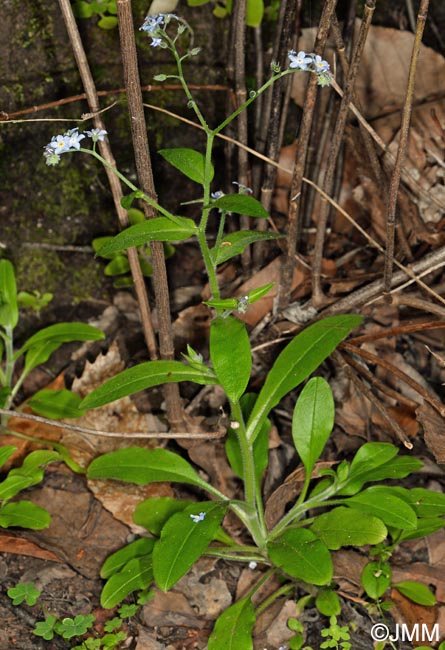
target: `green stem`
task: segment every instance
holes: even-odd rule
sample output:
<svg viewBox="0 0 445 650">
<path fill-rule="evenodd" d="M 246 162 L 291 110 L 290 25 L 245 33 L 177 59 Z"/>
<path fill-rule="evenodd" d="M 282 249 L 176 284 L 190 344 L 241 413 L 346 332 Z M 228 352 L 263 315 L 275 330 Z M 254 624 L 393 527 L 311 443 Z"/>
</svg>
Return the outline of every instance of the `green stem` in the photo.
<svg viewBox="0 0 445 650">
<path fill-rule="evenodd" d="M 93 150 L 81 148 L 78 150 L 91 155 L 101 162 L 104 166 L 111 170 L 123 183 L 133 191 L 140 192 L 140 199 L 146 202 L 158 212 L 177 224 L 180 223 L 176 217 L 160 205 L 153 199 L 147 195 L 124 176 L 117 168 L 112 165 L 99 154 Z"/>
<path fill-rule="evenodd" d="M 231 402 L 231 417 L 240 425 L 236 431 L 241 454 L 243 469 L 243 478 L 245 494 L 245 502 L 250 512 L 255 513 L 255 516 L 248 516 L 245 511 L 243 521 L 249 530 L 255 542 L 260 548 L 264 548 L 267 535 L 267 531 L 264 520 L 261 495 L 257 489 L 256 480 L 253 450 L 247 439 L 244 419 L 239 402 Z M 239 513 L 237 511 L 238 516 L 241 518 Z"/>
<path fill-rule="evenodd" d="M 256 100 L 256 98 L 271 86 L 276 81 L 288 74 L 292 74 L 296 70 L 288 69 L 284 71 L 274 75 L 262 86 L 247 100 L 242 104 L 230 115 L 217 127 L 213 131 L 214 136 L 219 133 L 232 121 L 252 103 Z"/>
<path fill-rule="evenodd" d="M 295 584 L 286 584 L 279 588 L 274 592 L 267 598 L 257 607 L 255 612 L 257 618 L 263 611 L 280 597 L 288 594 L 295 590 Z"/>
<path fill-rule="evenodd" d="M 245 563 L 252 562 L 263 563 L 267 563 L 264 557 L 257 552 L 249 553 L 244 555 L 240 555 L 232 549 L 227 549 L 215 547 L 207 548 L 204 555 L 209 556 L 222 558 L 222 559 L 238 561 Z"/>
</svg>

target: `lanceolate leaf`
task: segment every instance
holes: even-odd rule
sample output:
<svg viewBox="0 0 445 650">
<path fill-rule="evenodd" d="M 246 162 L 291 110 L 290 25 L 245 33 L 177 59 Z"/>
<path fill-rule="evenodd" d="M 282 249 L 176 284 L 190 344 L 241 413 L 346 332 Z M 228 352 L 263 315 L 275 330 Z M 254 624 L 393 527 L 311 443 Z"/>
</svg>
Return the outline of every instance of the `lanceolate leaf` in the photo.
<svg viewBox="0 0 445 650">
<path fill-rule="evenodd" d="M 331 581 L 333 574 L 333 566 L 331 556 L 326 546 L 312 531 L 303 528 L 287 529 L 282 535 L 267 544 L 270 559 L 292 577 L 297 578 L 314 585 L 325 585 Z"/>
<path fill-rule="evenodd" d="M 362 317 L 354 314 L 328 317 L 309 326 L 294 338 L 279 355 L 271 369 L 264 384 L 248 422 L 247 434 L 251 441 L 257 436 L 263 422 L 272 408 L 277 405 L 282 398 L 311 374 L 331 353 L 340 342 L 346 337 L 349 332 L 361 322 Z"/>
<path fill-rule="evenodd" d="M 217 620 L 213 631 L 209 639 L 208 650 L 253 650 L 252 633 L 253 627 L 255 623 L 255 612 L 250 598 L 246 597 L 236 602 L 222 613 Z"/>
<path fill-rule="evenodd" d="M 100 573 L 101 578 L 106 579 L 123 570 L 126 564 L 132 559 L 147 556 L 151 554 L 153 549 L 155 540 L 151 538 L 142 538 L 130 543 L 109 556 L 107 558 L 102 566 Z"/>
<path fill-rule="evenodd" d="M 100 478 L 109 478 L 142 485 L 154 482 L 174 481 L 196 485 L 206 490 L 210 487 L 195 471 L 188 462 L 173 452 L 162 449 L 145 449 L 137 447 L 129 447 L 104 454 L 92 461 L 88 468 L 87 475 L 89 479 Z"/>
<path fill-rule="evenodd" d="M 133 514 L 133 521 L 138 525 L 142 526 L 154 535 L 159 536 L 164 525 L 169 518 L 174 514 L 183 510 L 192 503 L 186 500 L 181 500 L 170 497 L 154 497 L 146 499 L 138 504 Z"/>
<path fill-rule="evenodd" d="M 161 538 L 155 544 L 153 555 L 153 565 L 155 581 L 159 588 L 165 591 L 169 590 L 191 567 L 203 553 L 209 544 L 216 536 L 227 508 L 227 503 L 209 502 L 200 502 L 187 507 L 184 511 L 174 514 L 162 528 Z"/>
<path fill-rule="evenodd" d="M 161 360 L 146 362 L 123 371 L 90 393 L 80 404 L 80 408 L 95 408 L 145 389 L 162 384 L 186 381 L 190 381 L 200 384 L 216 384 L 217 380 L 212 371 L 204 369 L 198 369 L 176 361 Z"/>
<path fill-rule="evenodd" d="M 270 232 L 252 231 L 245 230 L 228 234 L 228 235 L 223 238 L 218 248 L 213 248 L 210 252 L 216 264 L 219 265 L 237 255 L 242 254 L 247 246 L 257 241 L 262 241 L 280 238 L 284 236 Z M 237 197 L 242 195 L 233 195 Z"/>
<path fill-rule="evenodd" d="M 336 550 L 344 546 L 363 546 L 369 544 L 377 544 L 383 541 L 387 535 L 387 529 L 380 519 L 367 513 L 343 507 L 338 507 L 318 516 L 312 525 L 311 529 L 326 545 L 330 550 Z"/>
<path fill-rule="evenodd" d="M 130 560 L 128 562 L 121 571 L 112 575 L 106 583 L 101 594 L 101 606 L 105 608 L 112 608 L 118 604 L 131 593 L 137 590 L 145 589 L 149 585 L 153 578 L 152 555 L 141 557 L 137 557 Z"/>
<path fill-rule="evenodd" d="M 205 182 L 205 158 L 203 154 L 192 149 L 186 148 L 177 148 L 173 149 L 164 149 L 157 152 L 173 166 L 183 173 L 187 177 L 196 182 L 202 184 Z M 210 177 L 206 180 L 210 182 L 213 178 L 214 172 L 213 166 L 210 166 Z"/>
<path fill-rule="evenodd" d="M 36 413 L 52 419 L 77 418 L 84 414 L 85 410 L 78 409 L 81 400 L 80 396 L 65 389 L 58 390 L 46 389 L 42 389 L 33 395 L 28 404 Z"/>
<path fill-rule="evenodd" d="M 247 0 L 246 24 L 250 27 L 257 27 L 261 24 L 264 12 L 264 0 Z"/>
<path fill-rule="evenodd" d="M 197 233 L 197 228 L 194 222 L 190 219 L 180 217 L 176 217 L 177 224 L 165 217 L 157 217 L 129 227 L 114 237 L 104 243 L 97 251 L 98 255 L 105 257 L 131 247 L 137 247 L 151 241 L 180 241 L 188 238 Z"/>
<path fill-rule="evenodd" d="M 0 508 L 0 527 L 6 528 L 11 527 L 20 527 L 35 530 L 39 530 L 45 528 L 50 525 L 51 519 L 50 514 L 43 508 L 28 501 L 23 500 L 21 501 L 8 503 Z"/>
<path fill-rule="evenodd" d="M 268 218 L 269 214 L 258 200 L 249 195 L 243 194 L 227 194 L 218 199 L 212 201 L 211 207 L 215 207 L 226 212 L 233 212 L 239 214 L 244 214 L 251 217 Z"/>
<path fill-rule="evenodd" d="M 387 525 L 395 528 L 412 530 L 417 528 L 417 517 L 414 509 L 403 500 L 393 495 L 391 491 L 382 486 L 374 486 L 360 492 L 355 496 L 347 500 L 345 504 L 364 513 L 368 513 L 376 516 L 380 519 Z"/>
<path fill-rule="evenodd" d="M 334 425 L 335 406 L 331 390 L 328 383 L 322 377 L 315 377 L 308 382 L 299 396 L 294 410 L 292 428 L 292 433 L 295 447 L 305 467 L 307 475 L 310 475 L 314 466 L 322 452 Z"/>
<path fill-rule="evenodd" d="M 15 358 L 19 357 L 23 353 L 33 347 L 51 341 L 60 345 L 66 342 L 78 341 L 99 340 L 104 338 L 104 333 L 96 328 L 83 323 L 72 322 L 74 323 L 59 323 L 42 329 L 28 339 L 19 351 L 15 354 Z"/>
<path fill-rule="evenodd" d="M 13 265 L 7 260 L 0 260 L 0 325 L 6 327 L 13 329 L 17 325 L 18 317 L 17 294 L 15 277 Z"/>
<path fill-rule="evenodd" d="M 233 317 L 224 318 L 219 317 L 211 324 L 210 333 L 210 355 L 213 367 L 219 383 L 224 389 L 230 401 L 236 403 L 246 389 L 250 376 L 252 360 L 249 338 L 244 323 Z"/>
<path fill-rule="evenodd" d="M 393 584 L 393 587 L 398 590 L 401 594 L 418 604 L 425 606 L 433 606 L 437 603 L 435 596 L 425 584 L 414 581 L 409 581 L 409 580 Z"/>
<path fill-rule="evenodd" d="M 16 451 L 17 447 L 15 447 L 11 445 L 6 445 L 1 447 L 0 448 L 0 467 L 5 463 L 12 454 Z"/>
</svg>

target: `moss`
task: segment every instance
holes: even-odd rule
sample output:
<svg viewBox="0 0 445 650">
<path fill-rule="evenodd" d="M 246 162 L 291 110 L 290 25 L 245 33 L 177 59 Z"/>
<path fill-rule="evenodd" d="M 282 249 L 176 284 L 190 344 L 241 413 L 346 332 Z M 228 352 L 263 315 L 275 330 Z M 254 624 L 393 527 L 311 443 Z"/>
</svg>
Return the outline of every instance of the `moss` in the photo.
<svg viewBox="0 0 445 650">
<path fill-rule="evenodd" d="M 47 292 L 53 293 L 54 297 L 57 302 L 73 304 L 92 298 L 106 298 L 102 265 L 92 256 L 82 255 L 82 259 L 79 263 L 79 256 L 74 257 L 69 253 L 65 253 L 66 264 L 58 252 L 35 249 L 26 249 L 24 254 L 23 249 L 19 257 L 14 260 L 16 270 L 17 282 L 19 290 Z"/>
</svg>

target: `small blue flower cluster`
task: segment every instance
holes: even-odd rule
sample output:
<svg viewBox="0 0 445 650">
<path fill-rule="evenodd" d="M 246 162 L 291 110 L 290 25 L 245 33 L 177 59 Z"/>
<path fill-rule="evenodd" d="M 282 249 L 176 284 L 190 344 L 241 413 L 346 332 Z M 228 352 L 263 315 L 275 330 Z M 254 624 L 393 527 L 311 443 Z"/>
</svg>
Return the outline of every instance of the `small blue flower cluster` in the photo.
<svg viewBox="0 0 445 650">
<path fill-rule="evenodd" d="M 196 523 L 203 521 L 206 515 L 206 513 L 204 512 L 200 512 L 199 515 L 190 514 L 190 518 Z"/>
<path fill-rule="evenodd" d="M 165 47 L 162 36 L 163 36 L 165 28 L 172 19 L 179 20 L 175 14 L 156 14 L 154 15 L 147 16 L 143 24 L 140 28 L 140 30 L 147 32 L 152 39 L 151 46 L 156 47 L 160 46 Z"/>
<path fill-rule="evenodd" d="M 320 56 L 313 53 L 308 54 L 303 51 L 295 52 L 295 50 L 290 50 L 288 53 L 288 57 L 290 61 L 289 67 L 305 71 L 311 71 L 316 73 L 318 77 L 318 81 L 319 85 L 329 85 L 332 78 L 330 71 L 330 64 Z"/>
<path fill-rule="evenodd" d="M 80 148 L 80 141 L 86 137 L 86 136 L 92 138 L 93 142 L 103 141 L 107 131 L 95 128 L 84 133 L 79 133 L 77 127 L 67 131 L 61 135 L 53 136 L 50 142 L 44 148 L 44 155 L 47 165 L 52 166 L 57 165 L 60 160 L 60 154 L 81 149 Z"/>
</svg>

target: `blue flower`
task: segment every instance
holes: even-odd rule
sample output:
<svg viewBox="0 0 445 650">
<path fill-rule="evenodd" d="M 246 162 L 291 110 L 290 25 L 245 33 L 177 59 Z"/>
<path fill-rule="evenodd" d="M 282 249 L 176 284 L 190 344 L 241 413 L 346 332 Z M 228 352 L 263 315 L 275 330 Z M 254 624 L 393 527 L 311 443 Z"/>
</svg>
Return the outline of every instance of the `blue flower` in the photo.
<svg viewBox="0 0 445 650">
<path fill-rule="evenodd" d="M 68 151 L 70 147 L 69 142 L 69 136 L 67 134 L 54 136 L 48 146 L 50 147 L 59 154 Z"/>
<path fill-rule="evenodd" d="M 73 129 L 65 133 L 64 136 L 67 140 L 69 148 L 69 151 L 73 149 L 78 150 L 80 149 L 80 140 L 85 138 L 85 134 L 79 134 L 77 129 Z"/>
<path fill-rule="evenodd" d="M 206 515 L 206 513 L 204 512 L 200 512 L 199 515 L 190 514 L 190 518 L 196 523 L 200 522 L 198 521 L 203 521 Z"/>
<path fill-rule="evenodd" d="M 164 24 L 164 14 L 156 14 L 151 16 L 147 16 L 143 24 L 140 28 L 140 30 L 148 32 L 150 34 L 154 33 L 157 30 Z"/>
<path fill-rule="evenodd" d="M 322 59 L 323 58 L 319 55 L 315 55 L 314 60 L 314 62 L 315 72 L 319 73 L 323 73 L 329 71 L 330 67 L 328 62 Z"/>
<path fill-rule="evenodd" d="M 155 47 L 161 46 L 163 42 L 161 38 L 155 37 L 157 38 L 152 38 L 152 43 L 151 41 L 150 46 Z"/>
<path fill-rule="evenodd" d="M 220 190 L 218 190 L 216 191 L 211 193 L 210 195 L 212 199 L 216 200 L 225 196 L 224 192 Z"/>
<path fill-rule="evenodd" d="M 293 49 L 288 52 L 288 57 L 290 60 L 289 68 L 296 68 L 302 70 L 308 70 L 308 65 L 312 63 L 312 58 L 303 51 L 299 51 L 297 55 Z"/>
<path fill-rule="evenodd" d="M 85 131 L 85 134 L 92 139 L 94 143 L 98 141 L 104 141 L 105 136 L 107 135 L 107 131 L 102 129 L 94 128 L 88 131 Z"/>
<path fill-rule="evenodd" d="M 53 166 L 57 165 L 60 161 L 60 157 L 49 144 L 44 147 L 44 156 L 46 160 L 46 164 L 49 166 Z"/>
</svg>

